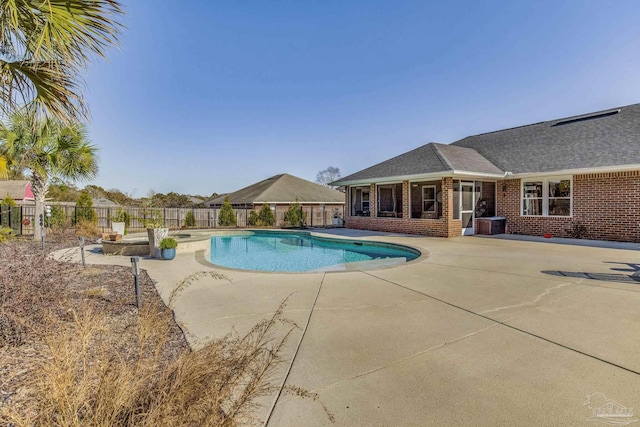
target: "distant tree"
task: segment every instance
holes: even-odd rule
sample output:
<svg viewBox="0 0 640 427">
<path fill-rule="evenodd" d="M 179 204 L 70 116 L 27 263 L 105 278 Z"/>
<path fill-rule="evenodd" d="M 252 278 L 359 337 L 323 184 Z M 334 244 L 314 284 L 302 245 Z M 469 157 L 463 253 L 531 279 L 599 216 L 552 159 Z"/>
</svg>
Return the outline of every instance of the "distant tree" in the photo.
<svg viewBox="0 0 640 427">
<path fill-rule="evenodd" d="M 273 212 L 269 205 L 265 203 L 261 208 L 258 214 L 259 225 L 264 226 L 271 226 L 275 225 L 275 217 Z"/>
<path fill-rule="evenodd" d="M 219 226 L 236 226 L 236 216 L 234 211 L 230 203 L 229 197 L 226 197 L 220 211 L 218 221 Z"/>
<path fill-rule="evenodd" d="M 56 179 L 52 179 L 47 192 L 46 197 L 53 200 L 61 202 L 75 202 L 79 194 L 79 191 L 77 187 L 71 183 L 65 182 L 64 180 Z"/>
<path fill-rule="evenodd" d="M 339 168 L 330 166 L 326 169 L 318 172 L 316 179 L 316 183 L 329 187 L 336 188 L 328 184 L 335 181 L 341 177 L 341 174 Z"/>
<path fill-rule="evenodd" d="M 193 204 L 191 200 L 190 196 L 173 192 L 170 192 L 166 194 L 160 193 L 155 193 L 150 197 L 152 206 L 157 207 L 161 207 L 165 208 L 172 207 L 191 207 Z"/>
<path fill-rule="evenodd" d="M 79 194 L 76 204 L 75 222 L 77 224 L 83 221 L 85 221 L 93 223 L 97 223 L 98 219 L 97 214 L 93 208 L 93 202 L 91 196 L 87 190 L 82 190 Z"/>
</svg>

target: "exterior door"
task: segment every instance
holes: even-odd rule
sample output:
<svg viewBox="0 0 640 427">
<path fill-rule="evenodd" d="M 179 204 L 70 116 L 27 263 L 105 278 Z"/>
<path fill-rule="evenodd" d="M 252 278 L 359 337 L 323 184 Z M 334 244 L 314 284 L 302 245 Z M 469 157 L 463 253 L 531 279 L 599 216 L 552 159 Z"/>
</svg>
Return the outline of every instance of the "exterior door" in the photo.
<svg viewBox="0 0 640 427">
<path fill-rule="evenodd" d="M 474 182 L 461 182 L 461 208 L 460 212 L 462 223 L 462 235 L 474 235 L 474 211 L 475 205 Z"/>
</svg>

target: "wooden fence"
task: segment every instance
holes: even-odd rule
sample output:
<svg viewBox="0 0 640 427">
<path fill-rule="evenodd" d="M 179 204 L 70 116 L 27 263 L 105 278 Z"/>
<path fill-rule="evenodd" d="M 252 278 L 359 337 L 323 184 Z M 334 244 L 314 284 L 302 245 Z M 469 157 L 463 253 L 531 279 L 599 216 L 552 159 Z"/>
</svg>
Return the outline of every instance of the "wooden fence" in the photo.
<svg viewBox="0 0 640 427">
<path fill-rule="evenodd" d="M 145 230 L 144 222 L 157 213 L 162 219 L 165 226 L 171 229 L 187 228 L 185 221 L 190 211 L 196 224 L 188 228 L 210 229 L 221 228 L 218 224 L 220 209 L 216 208 L 152 208 L 109 206 L 99 206 L 91 208 L 96 212 L 98 220 L 98 226 L 103 232 L 111 230 L 111 222 L 120 210 L 126 212 L 130 219 L 129 232 L 140 232 Z M 40 220 L 35 218 L 35 205 L 24 205 L 13 208 L 3 206 L 0 210 L 0 225 L 12 228 L 15 234 L 21 234 L 26 235 L 33 234 L 33 227 Z M 331 227 L 337 225 L 333 222 L 335 218 L 343 218 L 344 210 L 343 206 L 302 206 L 302 210 L 306 215 L 306 226 L 313 227 Z M 44 221 L 52 227 L 60 226 L 73 227 L 79 217 L 83 216 L 81 210 L 72 203 L 51 203 L 53 217 Z M 244 228 L 251 227 L 247 222 L 252 208 L 240 208 L 234 210 L 236 217 L 237 228 Z M 277 227 L 284 225 L 284 217 L 288 207 L 280 206 L 274 206 L 274 213 Z"/>
</svg>

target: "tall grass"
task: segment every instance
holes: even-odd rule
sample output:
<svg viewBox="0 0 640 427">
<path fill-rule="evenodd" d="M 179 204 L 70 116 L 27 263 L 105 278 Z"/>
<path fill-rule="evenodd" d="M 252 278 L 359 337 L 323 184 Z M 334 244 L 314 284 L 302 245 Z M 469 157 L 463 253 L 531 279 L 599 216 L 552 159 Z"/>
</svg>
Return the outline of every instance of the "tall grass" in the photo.
<svg viewBox="0 0 640 427">
<path fill-rule="evenodd" d="M 20 340 L 0 342 L 0 366 L 5 355 L 23 355 L 25 359 L 14 370 L 20 368 L 19 384 L 9 399 L 0 400 L 0 424 L 20 426 L 229 426 L 261 424 L 256 411 L 261 397 L 273 394 L 278 389 L 271 378 L 282 361 L 282 349 L 295 326 L 283 317 L 284 301 L 271 317 L 258 323 L 245 336 L 234 333 L 213 341 L 194 351 L 185 346 L 183 337 L 176 343 L 176 327 L 169 310 L 156 300 L 145 296 L 143 308 L 138 313 L 131 299 L 118 297 L 118 289 L 129 284 L 114 282 L 114 275 L 127 273 L 116 268 L 92 269 L 52 261 L 37 251 L 33 245 L 27 248 L 28 256 L 15 246 L 10 250 L 0 248 L 0 256 L 10 255 L 11 260 L 0 267 L 0 314 L 11 321 Z M 185 286 L 205 275 L 220 279 L 225 276 L 207 273 L 187 278 L 172 297 L 176 297 Z M 105 286 L 95 293 L 97 281 Z M 7 385 L 0 377 L 0 391 Z M 90 279 L 91 283 L 82 286 L 81 281 Z M 29 303 L 28 311 L 20 308 Z M 302 393 L 303 397 L 316 397 Z"/>
<path fill-rule="evenodd" d="M 274 331 L 284 322 L 281 305 L 273 316 L 257 324 L 245 336 L 231 335 L 215 341 L 196 351 L 185 350 L 168 363 L 160 356 L 166 345 L 167 330 L 161 326 L 166 323 L 156 312 L 144 310 L 136 327 L 137 347 L 133 353 L 121 353 L 104 338 L 108 323 L 106 314 L 91 309 L 71 310 L 69 322 L 51 318 L 45 340 L 47 355 L 35 368 L 29 386 L 33 406 L 18 410 L 6 407 L 2 411 L 7 420 L 20 426 L 156 426 L 160 425 L 183 426 L 229 426 L 258 424 L 259 420 L 254 417 L 258 398 L 272 393 L 276 389 L 271 380 L 271 375 L 281 361 L 281 350 L 290 332 L 277 339 L 273 338 Z"/>
</svg>

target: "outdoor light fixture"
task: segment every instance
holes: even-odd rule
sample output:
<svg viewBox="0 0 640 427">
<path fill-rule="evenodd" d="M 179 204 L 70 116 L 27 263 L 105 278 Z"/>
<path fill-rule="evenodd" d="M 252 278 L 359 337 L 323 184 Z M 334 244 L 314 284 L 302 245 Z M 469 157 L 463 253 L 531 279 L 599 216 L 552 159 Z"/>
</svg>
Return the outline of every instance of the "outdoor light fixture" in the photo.
<svg viewBox="0 0 640 427">
<path fill-rule="evenodd" d="M 141 307 L 141 299 L 139 281 L 139 266 L 140 256 L 133 256 L 130 258 L 132 265 L 132 272 L 134 276 L 134 282 L 136 297 L 136 301 L 138 309 L 142 308 Z"/>
</svg>

